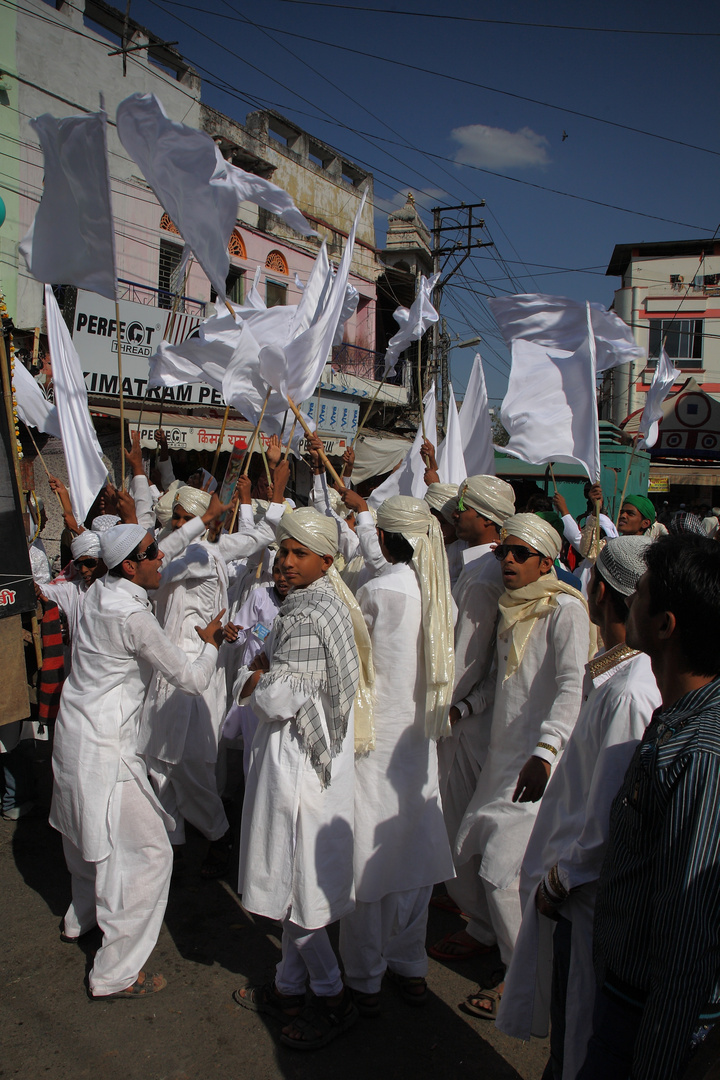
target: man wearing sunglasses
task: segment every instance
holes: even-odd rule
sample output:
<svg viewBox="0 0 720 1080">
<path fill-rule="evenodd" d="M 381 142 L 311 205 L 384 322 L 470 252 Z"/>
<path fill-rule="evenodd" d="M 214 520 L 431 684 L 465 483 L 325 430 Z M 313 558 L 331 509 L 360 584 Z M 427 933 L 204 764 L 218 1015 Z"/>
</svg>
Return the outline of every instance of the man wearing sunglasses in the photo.
<svg viewBox="0 0 720 1080">
<path fill-rule="evenodd" d="M 148 780 L 146 768 L 137 751 L 137 726 L 147 687 L 155 670 L 186 693 L 198 695 L 206 689 L 217 666 L 217 652 L 221 638 L 221 612 L 204 627 L 195 627 L 203 646 L 194 662 L 168 638 L 153 615 L 148 594 L 159 586 L 163 554 L 154 538 L 140 525 L 118 525 L 101 535 L 101 556 L 108 569 L 106 576 L 95 581 L 88 592 L 73 651 L 73 668 L 65 684 L 56 726 L 53 762 L 55 781 L 50 823 L 62 833 L 65 856 L 72 879 L 72 902 L 64 917 L 62 940 L 76 942 L 97 924 L 104 936 L 88 978 L 91 998 L 141 997 L 165 987 L 163 976 L 146 974 L 142 969 L 157 940 L 166 904 L 173 858 L 166 830 L 166 818 Z"/>
<path fill-rule="evenodd" d="M 100 542 L 99 536 L 91 530 L 84 530 L 71 542 L 71 550 L 75 575 L 64 580 L 58 580 L 35 587 L 42 599 L 57 605 L 67 621 L 66 671 L 69 671 L 70 650 L 76 635 L 87 591 L 94 581 L 105 574 L 107 569 L 101 557 Z"/>
<path fill-rule="evenodd" d="M 560 537 L 552 525 L 533 514 L 518 514 L 506 519 L 494 555 L 501 567 L 504 593 L 500 596 L 494 671 L 468 696 L 475 712 L 492 707 L 489 748 L 476 790 L 455 840 L 455 861 L 460 866 L 481 852 L 478 871 L 485 903 L 484 917 L 476 911 L 468 929 L 485 952 L 498 945 L 502 967 L 465 1004 L 468 1011 L 484 1019 L 495 1019 L 503 988 L 503 975 L 510 963 L 521 920 L 519 873 L 535 817 L 552 768 L 573 730 L 580 709 L 583 675 L 588 658 L 589 628 L 586 600 L 571 586 L 558 580 L 552 565 L 560 550 Z"/>
</svg>

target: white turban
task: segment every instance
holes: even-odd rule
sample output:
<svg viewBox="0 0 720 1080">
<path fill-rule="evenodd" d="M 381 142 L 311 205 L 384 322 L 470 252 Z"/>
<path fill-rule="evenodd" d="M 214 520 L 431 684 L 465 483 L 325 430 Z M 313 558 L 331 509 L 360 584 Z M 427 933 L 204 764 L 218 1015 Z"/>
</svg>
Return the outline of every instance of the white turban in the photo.
<svg viewBox="0 0 720 1080">
<path fill-rule="evenodd" d="M 170 485 L 153 504 L 153 509 L 158 521 L 163 528 L 169 525 L 172 517 L 173 506 L 175 501 L 175 497 L 179 489 L 185 485 L 183 481 L 174 480 Z"/>
<path fill-rule="evenodd" d="M 553 560 L 559 556 L 561 549 L 561 539 L 556 529 L 550 524 L 535 514 L 529 513 L 520 513 L 507 518 L 504 522 L 501 536 L 503 543 L 507 536 L 513 536 L 523 541 L 535 550 L 539 552 Z"/>
<path fill-rule="evenodd" d="M 423 498 L 431 508 L 439 512 L 449 522 L 454 524 L 453 514 L 457 507 L 458 485 L 454 484 L 432 483 L 428 487 Z"/>
<path fill-rule="evenodd" d="M 116 515 L 99 515 L 91 521 L 91 530 L 99 535 L 112 528 L 120 523 L 120 517 Z"/>
<path fill-rule="evenodd" d="M 177 490 L 174 505 L 180 504 L 186 512 L 194 516 L 202 516 L 207 510 L 210 504 L 212 495 L 209 491 L 205 491 L 188 485 L 184 485 Z"/>
<path fill-rule="evenodd" d="M 327 578 L 350 612 L 353 628 L 355 643 L 360 663 L 360 675 L 354 703 L 355 749 L 356 754 L 367 753 L 375 747 L 373 718 L 374 674 L 371 642 L 365 621 L 356 599 L 341 578 L 334 565 L 327 571 Z M 338 551 L 338 524 L 335 519 L 322 514 L 310 507 L 300 507 L 291 512 L 285 511 L 277 528 L 276 539 L 279 545 L 287 537 L 294 539 L 319 556 L 329 555 L 335 558 Z"/>
<path fill-rule="evenodd" d="M 465 507 L 470 507 L 499 526 L 503 525 L 506 519 L 515 513 L 515 493 L 510 484 L 496 477 L 487 475 L 470 476 L 459 485 L 458 502 L 462 501 Z"/>
<path fill-rule="evenodd" d="M 450 733 L 449 712 L 454 683 L 454 640 L 451 591 L 447 558 L 439 524 L 432 514 L 426 501 L 409 496 L 393 496 L 382 503 L 378 509 L 377 527 L 387 533 L 398 533 L 405 537 L 413 550 L 412 562 L 419 579 L 422 609 L 426 684 L 425 732 L 428 737 L 436 740 Z"/>
<path fill-rule="evenodd" d="M 100 540 L 102 558 L 109 570 L 116 567 L 134 551 L 147 535 L 147 531 L 144 527 L 137 524 L 120 524 L 102 533 Z"/>
<path fill-rule="evenodd" d="M 91 530 L 85 530 L 72 540 L 71 545 L 71 549 L 73 560 L 86 556 L 97 558 L 101 557 L 101 546 L 99 534 Z"/>
</svg>

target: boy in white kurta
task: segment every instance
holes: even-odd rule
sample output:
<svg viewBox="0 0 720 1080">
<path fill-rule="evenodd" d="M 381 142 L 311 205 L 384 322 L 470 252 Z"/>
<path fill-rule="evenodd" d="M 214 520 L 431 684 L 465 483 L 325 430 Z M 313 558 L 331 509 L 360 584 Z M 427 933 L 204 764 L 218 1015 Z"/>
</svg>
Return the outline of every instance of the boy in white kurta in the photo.
<svg viewBox="0 0 720 1080">
<path fill-rule="evenodd" d="M 546 788 L 525 855 L 521 877 L 523 919 L 496 1024 L 509 1035 L 524 1039 L 547 1036 L 548 1002 L 552 1021 L 551 1059 L 545 1074 L 549 1080 L 573 1080 L 583 1062 L 591 1033 L 596 984 L 592 955 L 592 930 L 597 884 L 607 844 L 611 805 L 635 749 L 661 700 L 648 656 L 625 645 L 626 602 L 646 568 L 643 553 L 651 541 L 641 535 L 610 539 L 599 556 L 591 576 L 589 594 L 590 619 L 600 627 L 605 649 L 587 665 L 580 715 L 564 754 Z"/>
<path fill-rule="evenodd" d="M 323 1046 L 357 1019 L 357 1012 L 343 987 L 339 969 L 325 927 L 353 909 L 354 731 L 353 703 L 361 676 L 357 639 L 366 683 L 372 672 L 368 637 L 358 606 L 343 586 L 332 564 L 337 551 L 337 523 L 308 507 L 285 514 L 277 532 L 279 566 L 292 588 L 266 641 L 266 653 L 255 659 L 253 672 L 241 668 L 235 684 L 235 698 L 250 705 L 260 721 L 252 747 L 242 818 L 239 887 L 244 906 L 250 911 L 283 922 L 282 955 L 273 984 L 243 986 L 233 994 L 238 1005 L 291 1021 L 281 1037 L 291 1048 L 312 1049 Z M 308 980 L 315 1001 L 303 1007 Z"/>
<path fill-rule="evenodd" d="M 425 501 L 396 495 L 378 509 L 378 533 L 386 567 L 358 590 L 357 599 L 371 637 L 375 670 L 374 749 L 356 761 L 355 828 L 355 910 L 341 919 L 340 946 L 347 983 L 362 1014 L 378 1015 L 379 991 L 386 970 L 412 1005 L 426 1001 L 427 956 L 425 946 L 428 906 L 433 884 L 452 875 L 452 859 L 439 801 L 436 740 L 447 728 L 447 709 L 452 686 L 452 628 L 449 574 L 440 530 Z M 447 654 L 443 657 L 433 657 L 433 650 Z"/>
<path fill-rule="evenodd" d="M 163 552 L 141 525 L 120 525 L 102 534 L 102 556 L 110 572 L 94 583 L 88 591 L 73 650 L 73 668 L 64 686 L 56 725 L 53 764 L 55 783 L 49 823 L 62 833 L 65 856 L 72 878 L 72 902 L 64 918 L 64 940 L 75 941 L 98 923 L 104 938 L 88 979 L 92 998 L 143 996 L 164 988 L 165 979 L 141 971 L 156 942 L 166 905 L 172 861 L 164 815 L 153 792 L 137 748 L 137 723 L 147 687 L 155 669 L 187 693 L 200 694 L 207 687 L 216 666 L 221 631 L 219 617 L 198 633 L 203 645 L 194 663 L 166 637 L 151 611 L 146 590 L 157 588 Z"/>
<path fill-rule="evenodd" d="M 552 526 L 534 514 L 518 514 L 506 519 L 495 555 L 501 562 L 505 591 L 499 602 L 495 679 L 487 679 L 474 704 L 476 710 L 494 694 L 491 732 L 487 758 L 475 793 L 457 834 L 454 855 L 458 865 L 480 854 L 479 874 L 487 907 L 484 919 L 479 911 L 467 929 L 483 946 L 497 943 L 505 970 L 509 965 L 521 920 L 519 873 L 540 800 L 554 764 L 573 730 L 580 708 L 583 671 L 588 658 L 589 626 L 586 603 L 579 592 L 556 578 L 552 565 L 560 550 L 560 538 Z M 494 1020 L 502 990 L 502 970 L 492 986 L 469 997 L 467 1006 L 475 1015 Z"/>
</svg>

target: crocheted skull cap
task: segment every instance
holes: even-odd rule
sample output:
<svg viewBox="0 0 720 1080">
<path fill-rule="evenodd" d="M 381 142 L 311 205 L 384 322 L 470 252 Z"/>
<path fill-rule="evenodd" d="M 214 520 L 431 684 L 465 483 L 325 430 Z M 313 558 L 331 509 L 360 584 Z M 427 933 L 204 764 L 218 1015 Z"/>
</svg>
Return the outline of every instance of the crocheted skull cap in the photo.
<svg viewBox="0 0 720 1080">
<path fill-rule="evenodd" d="M 652 542 L 647 536 L 618 536 L 609 539 L 597 558 L 596 569 L 606 583 L 623 596 L 629 596 L 635 592 L 639 579 L 646 572 L 645 552 Z"/>
</svg>

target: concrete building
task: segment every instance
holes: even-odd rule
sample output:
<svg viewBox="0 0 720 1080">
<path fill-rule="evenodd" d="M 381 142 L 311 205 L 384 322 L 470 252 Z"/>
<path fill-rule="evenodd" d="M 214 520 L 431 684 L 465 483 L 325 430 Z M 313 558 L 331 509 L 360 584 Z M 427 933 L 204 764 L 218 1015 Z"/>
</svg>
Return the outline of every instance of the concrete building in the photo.
<svg viewBox="0 0 720 1080">
<path fill-rule="evenodd" d="M 642 409 L 663 339 L 668 354 L 682 374 L 678 387 L 691 375 L 703 391 L 720 401 L 720 239 L 693 240 L 616 245 L 606 273 L 622 279 L 621 287 L 615 291 L 613 307 L 620 317 L 632 327 L 636 341 L 647 350 L 648 361 L 615 369 L 607 375 L 603 389 L 602 416 L 621 426 L 632 413 Z"/>
</svg>

